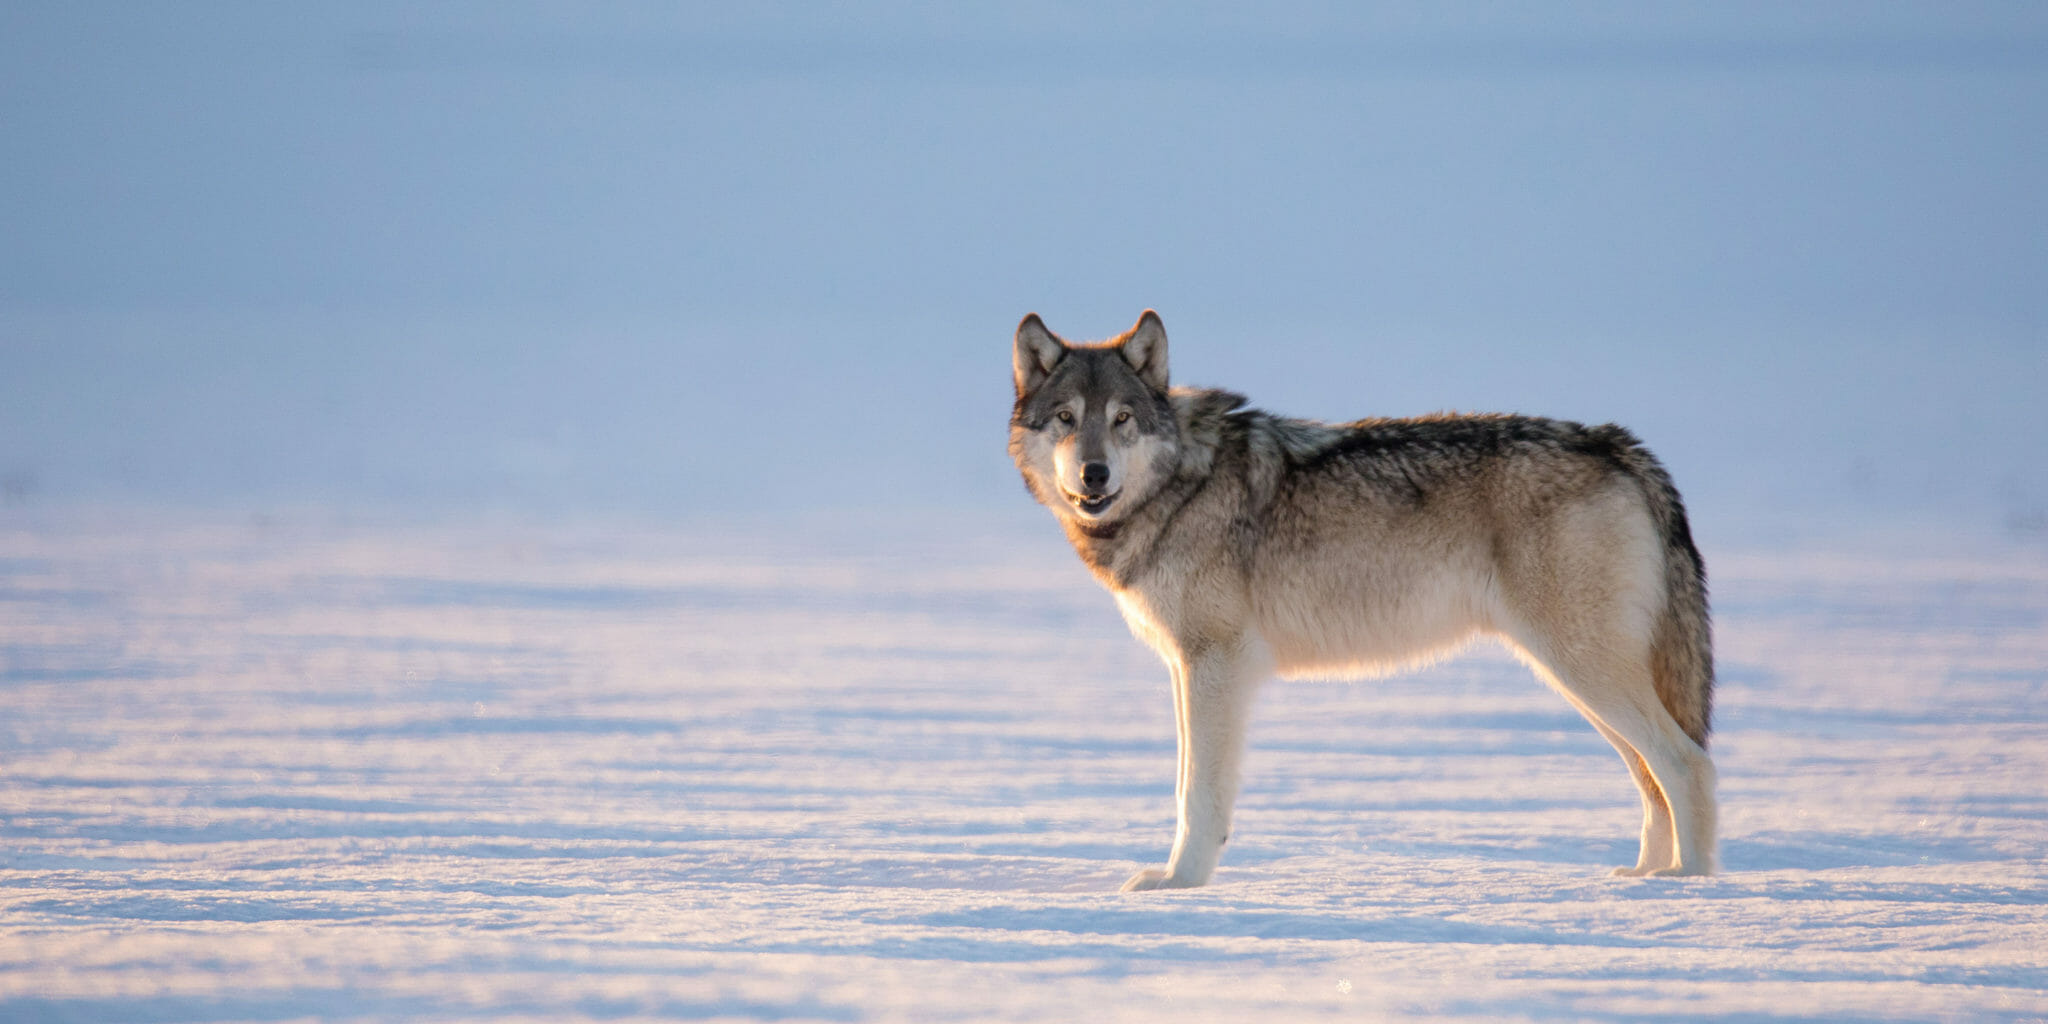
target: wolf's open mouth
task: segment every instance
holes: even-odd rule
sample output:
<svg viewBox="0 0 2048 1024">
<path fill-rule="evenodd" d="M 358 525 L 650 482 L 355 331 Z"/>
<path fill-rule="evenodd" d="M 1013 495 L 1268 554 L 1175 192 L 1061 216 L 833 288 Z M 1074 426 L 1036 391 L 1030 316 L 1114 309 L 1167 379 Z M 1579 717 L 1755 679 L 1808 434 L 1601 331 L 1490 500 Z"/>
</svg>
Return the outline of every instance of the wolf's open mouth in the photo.
<svg viewBox="0 0 2048 1024">
<path fill-rule="evenodd" d="M 1113 493 L 1091 497 L 1067 492 L 1067 496 L 1070 502 L 1083 512 L 1089 515 L 1097 515 L 1108 508 L 1120 495 L 1121 491 Z"/>
</svg>

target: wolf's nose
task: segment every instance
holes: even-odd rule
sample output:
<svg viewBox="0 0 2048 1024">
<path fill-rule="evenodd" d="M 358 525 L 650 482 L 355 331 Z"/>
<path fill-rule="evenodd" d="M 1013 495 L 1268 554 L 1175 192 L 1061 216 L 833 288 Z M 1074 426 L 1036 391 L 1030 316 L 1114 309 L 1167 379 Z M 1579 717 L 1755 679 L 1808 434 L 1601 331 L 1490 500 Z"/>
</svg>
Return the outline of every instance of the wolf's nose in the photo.
<svg viewBox="0 0 2048 1024">
<path fill-rule="evenodd" d="M 1095 462 L 1090 462 L 1083 465 L 1081 477 L 1084 487 L 1093 490 L 1098 490 L 1105 486 L 1109 477 L 1109 469 L 1105 463 Z"/>
</svg>

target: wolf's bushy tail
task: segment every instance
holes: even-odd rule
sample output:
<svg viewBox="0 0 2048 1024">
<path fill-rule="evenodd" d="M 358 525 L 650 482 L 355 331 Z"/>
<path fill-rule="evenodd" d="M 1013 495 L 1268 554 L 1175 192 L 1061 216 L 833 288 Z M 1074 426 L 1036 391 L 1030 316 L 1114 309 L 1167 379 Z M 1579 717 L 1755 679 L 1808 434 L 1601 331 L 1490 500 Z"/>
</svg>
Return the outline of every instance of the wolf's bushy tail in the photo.
<svg viewBox="0 0 2048 1024">
<path fill-rule="evenodd" d="M 1621 465 L 1641 486 L 1663 547 L 1664 606 L 1653 626 L 1651 664 L 1654 686 L 1660 701 L 1690 739 L 1705 748 L 1711 728 L 1714 675 L 1711 628 L 1704 562 L 1694 543 L 1682 499 L 1661 463 L 1627 431 L 1618 431 L 1627 441 L 1616 446 Z"/>
</svg>

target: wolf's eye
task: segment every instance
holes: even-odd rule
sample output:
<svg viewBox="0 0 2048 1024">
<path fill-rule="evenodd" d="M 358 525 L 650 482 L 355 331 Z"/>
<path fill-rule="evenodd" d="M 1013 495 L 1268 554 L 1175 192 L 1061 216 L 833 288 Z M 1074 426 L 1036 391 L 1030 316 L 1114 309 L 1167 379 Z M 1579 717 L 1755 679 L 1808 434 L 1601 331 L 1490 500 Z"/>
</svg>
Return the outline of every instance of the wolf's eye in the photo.
<svg viewBox="0 0 2048 1024">
<path fill-rule="evenodd" d="M 1132 419 L 1130 411 L 1120 411 L 1115 418 L 1114 423 L 1120 425 Z"/>
<path fill-rule="evenodd" d="M 1074 417 L 1071 411 L 1067 410 L 1062 410 L 1057 413 L 1057 419 L 1064 424 L 1072 424 L 1074 421 Z"/>
</svg>

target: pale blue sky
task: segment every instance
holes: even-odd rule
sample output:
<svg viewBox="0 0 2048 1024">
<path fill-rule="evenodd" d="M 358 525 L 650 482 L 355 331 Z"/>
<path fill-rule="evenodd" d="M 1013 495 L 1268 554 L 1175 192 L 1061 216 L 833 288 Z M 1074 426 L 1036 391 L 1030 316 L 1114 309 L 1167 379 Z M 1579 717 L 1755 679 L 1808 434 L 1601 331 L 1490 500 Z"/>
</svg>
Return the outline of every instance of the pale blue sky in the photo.
<svg viewBox="0 0 2048 1024">
<path fill-rule="evenodd" d="M 1010 328 L 1029 309 L 1077 337 L 1120 331 L 1147 305 L 1165 314 L 1181 381 L 1236 386 L 1274 410 L 1329 418 L 1487 407 L 1630 424 L 1664 455 L 1705 520 L 1725 524 L 1937 513 L 1969 528 L 2002 529 L 2048 510 L 2048 25 L 2048 7 L 2008 5 L 1311 5 L 1125 14 L 1080 4 L 929 10 L 923 5 L 378 5 L 9 3 L 0 13 L 0 466 L 17 503 L 82 499 L 259 507 L 284 502 L 618 509 L 673 517 L 809 507 L 1006 508 L 1025 500 L 1002 453 Z"/>
</svg>

